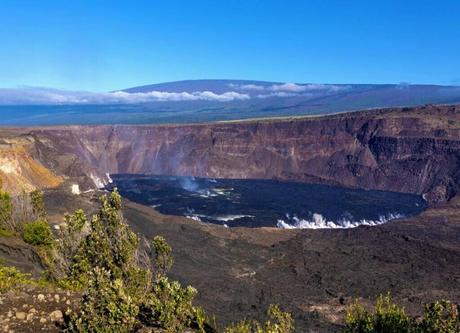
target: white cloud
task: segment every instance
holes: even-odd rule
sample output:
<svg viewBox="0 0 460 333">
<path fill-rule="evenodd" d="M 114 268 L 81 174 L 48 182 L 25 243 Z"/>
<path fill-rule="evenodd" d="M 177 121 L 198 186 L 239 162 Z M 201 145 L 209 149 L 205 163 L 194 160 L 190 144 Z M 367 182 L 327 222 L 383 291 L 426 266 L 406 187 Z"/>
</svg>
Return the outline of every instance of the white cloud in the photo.
<svg viewBox="0 0 460 333">
<path fill-rule="evenodd" d="M 243 100 L 250 99 L 248 95 L 235 92 L 226 92 L 221 94 L 217 94 L 210 91 L 182 92 L 169 92 L 155 91 L 143 93 L 129 93 L 121 91 L 106 94 L 121 102 L 132 103 L 155 101 L 194 101 L 198 100 L 217 101 L 223 102 L 237 100 Z"/>
<path fill-rule="evenodd" d="M 283 84 L 276 84 L 269 87 L 269 90 L 274 91 L 285 92 L 289 92 L 298 93 L 303 92 L 308 89 L 306 87 L 306 86 L 293 83 L 285 83 Z"/>
<path fill-rule="evenodd" d="M 227 85 L 231 88 L 234 88 L 239 90 L 254 91 L 262 91 L 266 89 L 266 87 L 261 85 L 251 84 L 243 84 L 243 85 L 231 83 Z"/>
<path fill-rule="evenodd" d="M 243 90 L 250 90 L 261 91 L 265 89 L 265 87 L 260 85 L 250 84 L 246 84 L 248 85 L 242 85 L 239 87 Z"/>
<path fill-rule="evenodd" d="M 277 84 L 271 85 L 268 89 L 272 91 L 281 92 L 299 93 L 306 92 L 315 92 L 319 91 L 330 92 L 335 92 L 341 90 L 349 89 L 351 87 L 346 86 L 327 84 L 303 84 L 301 85 L 293 83 L 286 83 L 282 84 Z"/>
<path fill-rule="evenodd" d="M 239 90 L 254 91 L 263 91 L 286 92 L 290 92 L 299 93 L 307 90 L 307 87 L 303 85 L 299 85 L 294 83 L 285 83 L 269 85 L 245 84 L 242 85 L 230 83 L 228 86 Z"/>
<path fill-rule="evenodd" d="M 153 91 L 149 92 L 130 93 L 122 91 L 97 93 L 84 91 L 70 91 L 47 88 L 35 87 L 5 88 L 0 88 L 0 105 L 37 104 L 41 105 L 92 104 L 128 104 L 152 102 L 185 101 L 211 101 L 226 102 L 256 98 L 285 97 L 322 95 L 333 93 L 350 88 L 351 86 L 315 84 L 307 84 L 301 85 L 293 83 L 285 83 L 265 86 L 253 84 L 244 84 L 246 85 L 232 84 L 228 85 L 232 91 L 217 93 L 210 91 L 178 92 Z"/>
<path fill-rule="evenodd" d="M 243 85 L 231 83 L 227 85 L 231 88 L 239 90 L 250 91 L 282 93 L 287 93 L 284 95 L 280 93 L 279 97 L 293 96 L 288 94 L 301 94 L 305 92 L 335 92 L 341 90 L 348 89 L 349 86 L 334 85 L 328 84 L 307 84 L 285 83 L 266 85 L 247 84 Z M 278 96 L 274 94 L 271 94 L 263 97 L 272 96 Z"/>
<path fill-rule="evenodd" d="M 241 85 L 241 89 L 246 90 L 264 90 L 265 88 L 264 86 L 252 84 L 249 84 L 245 85 Z"/>
<path fill-rule="evenodd" d="M 301 85 L 293 83 L 285 83 L 281 84 L 276 84 L 266 87 L 264 92 L 255 96 L 258 98 L 283 97 L 291 97 L 298 96 L 309 97 L 335 93 L 339 91 L 346 90 L 350 88 L 350 86 L 342 85 L 320 84 L 305 84 Z"/>
<path fill-rule="evenodd" d="M 346 85 L 342 85 L 324 84 L 308 84 L 303 86 L 309 91 L 316 91 L 321 90 L 331 92 L 335 92 L 343 90 L 347 90 L 351 88 L 350 86 Z"/>
<path fill-rule="evenodd" d="M 263 94 L 259 94 L 255 97 L 260 98 L 281 97 L 285 97 L 304 96 L 309 96 L 312 94 L 306 93 L 301 93 L 303 94 L 297 93 L 295 93 L 280 91 L 276 92 L 272 92 Z"/>
<path fill-rule="evenodd" d="M 121 91 L 105 93 L 99 93 L 76 91 L 69 91 L 45 88 L 31 87 L 24 87 L 15 89 L 0 89 L 0 104 L 97 104 L 128 104 L 149 102 L 178 101 L 216 101 L 225 102 L 237 100 L 246 100 L 250 98 L 249 95 L 231 91 L 218 94 L 208 91 L 182 92 L 171 92 L 155 91 L 143 93 L 129 93 Z"/>
</svg>

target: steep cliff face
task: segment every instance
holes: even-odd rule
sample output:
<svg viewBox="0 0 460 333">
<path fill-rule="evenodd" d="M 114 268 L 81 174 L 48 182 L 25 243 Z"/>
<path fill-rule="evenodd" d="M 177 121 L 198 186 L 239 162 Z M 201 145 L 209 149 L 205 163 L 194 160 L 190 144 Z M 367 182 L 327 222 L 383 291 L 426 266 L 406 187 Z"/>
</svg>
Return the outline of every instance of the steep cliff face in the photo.
<svg viewBox="0 0 460 333">
<path fill-rule="evenodd" d="M 333 184 L 370 189 L 377 189 L 425 194 L 430 201 L 442 201 L 451 197 L 457 192 L 460 181 L 460 106 L 425 106 L 427 107 L 378 110 L 337 115 L 328 117 L 280 119 L 205 124 L 201 125 L 139 126 L 76 126 L 33 130 L 28 135 L 35 143 L 33 154 L 36 159 L 58 174 L 104 178 L 106 173 L 144 173 L 229 178 L 269 178 Z"/>
<path fill-rule="evenodd" d="M 44 188 L 55 187 L 62 183 L 63 178 L 56 175 L 44 166 L 36 159 L 32 155 L 30 151 L 34 144 L 34 141 L 27 137 L 23 138 L 4 138 L 0 140 L 0 179 L 4 188 L 10 192 L 15 194 L 24 191 L 32 191 L 39 188 Z"/>
</svg>

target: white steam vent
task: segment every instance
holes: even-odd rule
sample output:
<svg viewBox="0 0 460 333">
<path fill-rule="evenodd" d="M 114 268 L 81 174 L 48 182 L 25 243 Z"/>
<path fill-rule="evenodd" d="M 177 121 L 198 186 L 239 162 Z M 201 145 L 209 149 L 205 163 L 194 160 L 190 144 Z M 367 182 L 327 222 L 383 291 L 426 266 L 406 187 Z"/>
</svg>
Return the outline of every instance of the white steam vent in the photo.
<svg viewBox="0 0 460 333">
<path fill-rule="evenodd" d="M 287 215 L 289 222 L 279 219 L 277 223 L 277 228 L 288 229 L 339 229 L 354 228 L 362 225 L 365 226 L 374 226 L 382 224 L 394 219 L 402 218 L 405 217 L 401 214 L 388 214 L 384 216 L 380 216 L 377 220 L 366 219 L 358 220 L 350 220 L 344 219 L 337 221 L 329 221 L 322 215 L 318 213 L 313 213 L 311 219 L 302 219 L 295 216 L 291 217 Z"/>
<path fill-rule="evenodd" d="M 80 189 L 78 184 L 72 184 L 71 189 L 71 193 L 75 195 L 80 195 L 81 193 Z"/>
<path fill-rule="evenodd" d="M 109 173 L 106 173 L 104 177 L 101 178 L 91 173 L 89 176 L 92 180 L 94 184 L 95 184 L 97 188 L 102 189 L 109 184 L 113 182 L 112 178 L 111 178 Z"/>
</svg>

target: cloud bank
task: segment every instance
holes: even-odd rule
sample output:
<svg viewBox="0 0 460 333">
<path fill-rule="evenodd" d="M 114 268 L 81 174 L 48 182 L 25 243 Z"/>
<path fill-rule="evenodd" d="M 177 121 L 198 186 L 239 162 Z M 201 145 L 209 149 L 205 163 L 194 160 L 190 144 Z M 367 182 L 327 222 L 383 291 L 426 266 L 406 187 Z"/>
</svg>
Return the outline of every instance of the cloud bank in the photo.
<svg viewBox="0 0 460 333">
<path fill-rule="evenodd" d="M 308 89 L 306 85 L 300 85 L 293 83 L 285 83 L 283 84 L 279 84 L 271 85 L 271 86 L 267 88 L 272 91 L 279 92 L 286 92 L 297 93 L 306 91 Z"/>
<path fill-rule="evenodd" d="M 68 91 L 48 88 L 28 87 L 22 87 L 15 89 L 0 89 L 0 104 L 5 105 L 32 104 L 44 105 L 48 104 L 55 105 L 78 104 L 131 104 L 151 102 L 184 101 L 211 101 L 226 102 L 238 100 L 246 100 L 251 97 L 247 94 L 231 91 L 219 94 L 209 91 L 181 92 L 174 92 L 154 91 L 142 93 L 129 93 L 121 91 L 103 93 L 99 93 L 80 91 Z"/>
<path fill-rule="evenodd" d="M 348 89 L 350 86 L 336 85 L 283 83 L 262 85 L 260 84 L 236 84 L 228 83 L 229 91 L 216 93 L 208 90 L 187 92 L 189 91 L 175 92 L 157 91 L 130 93 L 123 91 L 97 93 L 85 91 L 71 91 L 48 88 L 34 87 L 6 88 L 0 88 L 0 105 L 68 105 L 91 104 L 130 104 L 154 102 L 189 101 L 207 101 L 226 102 L 248 100 L 252 98 L 282 98 L 300 96 L 309 97 L 315 95 L 322 95 L 331 94 L 341 90 Z"/>
<path fill-rule="evenodd" d="M 228 86 L 234 89 L 245 92 L 260 92 L 256 97 L 260 98 L 277 97 L 306 96 L 323 93 L 334 93 L 343 90 L 350 89 L 350 86 L 344 85 L 320 84 L 307 84 L 285 83 L 278 84 L 265 85 L 249 84 L 245 84 L 241 85 L 237 84 L 229 84 Z"/>
</svg>

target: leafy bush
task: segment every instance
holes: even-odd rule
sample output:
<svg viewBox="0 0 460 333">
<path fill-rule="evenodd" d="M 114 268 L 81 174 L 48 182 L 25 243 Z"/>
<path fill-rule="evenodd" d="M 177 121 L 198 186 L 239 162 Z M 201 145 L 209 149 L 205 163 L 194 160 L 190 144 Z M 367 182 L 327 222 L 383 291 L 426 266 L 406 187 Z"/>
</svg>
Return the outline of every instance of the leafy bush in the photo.
<svg viewBox="0 0 460 333">
<path fill-rule="evenodd" d="M 81 247 L 82 241 L 89 230 L 89 225 L 84 211 L 80 209 L 71 215 L 65 215 L 65 227 L 60 227 L 59 232 L 58 239 L 56 243 L 57 252 L 55 256 L 56 268 L 55 273 L 55 277 L 64 287 L 72 289 L 77 289 L 86 283 L 79 280 L 77 276 L 72 276 L 73 272 L 80 271 L 80 270 L 89 271 L 89 267 L 85 269 L 78 269 L 73 267 Z"/>
<path fill-rule="evenodd" d="M 9 193 L 5 192 L 0 189 L 0 229 L 4 230 L 9 229 L 8 225 L 11 219 L 13 210 L 12 201 L 12 199 Z"/>
<path fill-rule="evenodd" d="M 172 255 L 172 249 L 166 241 L 164 237 L 160 236 L 155 236 L 152 242 L 152 246 L 155 252 L 155 261 L 156 265 L 155 274 L 160 277 L 165 275 L 169 270 L 172 266 L 174 261 Z"/>
<path fill-rule="evenodd" d="M 268 309 L 267 312 L 269 319 L 265 324 L 265 331 L 268 333 L 286 333 L 294 331 L 294 321 L 290 313 L 281 311 L 277 305 L 271 304 Z"/>
<path fill-rule="evenodd" d="M 0 227 L 0 237 L 11 237 L 15 235 L 12 231 L 5 229 L 1 229 Z"/>
<path fill-rule="evenodd" d="M 230 326 L 225 329 L 225 333 L 288 333 L 293 332 L 294 328 L 294 322 L 290 313 L 284 312 L 280 310 L 278 306 L 273 304 L 269 306 L 267 312 L 268 320 L 263 324 L 258 321 L 254 320 L 245 320 L 237 323 Z"/>
<path fill-rule="evenodd" d="M 345 320 L 346 324 L 346 328 L 342 331 L 345 333 L 360 333 L 371 332 L 373 328 L 373 324 L 372 315 L 366 311 L 363 305 L 357 300 L 350 306 L 347 312 Z"/>
<path fill-rule="evenodd" d="M 171 282 L 165 277 L 161 277 L 153 286 L 152 291 L 147 300 L 141 305 L 141 311 L 142 321 L 151 326 L 164 328 L 169 333 L 179 332 L 190 326 L 194 320 L 195 316 L 195 309 L 192 304 L 193 299 L 198 291 L 190 286 L 184 288 L 176 281 Z M 199 328 L 203 331 L 203 326 Z"/>
<path fill-rule="evenodd" d="M 15 233 L 22 234 L 25 224 L 31 221 L 35 221 L 39 219 L 43 220 L 47 220 L 47 213 L 43 213 L 44 207 L 42 207 L 42 211 L 40 214 L 40 210 L 36 205 L 40 206 L 39 201 L 43 202 L 42 194 L 36 194 L 41 192 L 35 192 L 28 193 L 24 191 L 23 192 L 13 197 L 12 198 L 12 205 L 13 207 L 11 219 L 8 225 L 8 229 L 14 231 Z"/>
<path fill-rule="evenodd" d="M 88 221 L 82 210 L 66 217 L 67 227 L 62 231 L 58 246 L 60 266 L 64 277 L 64 285 L 84 289 L 85 293 L 80 303 L 80 309 L 66 317 L 69 331 L 80 332 L 128 332 L 138 326 L 154 327 L 161 331 L 174 333 L 192 329 L 201 332 L 215 332 L 202 309 L 193 305 L 193 300 L 197 292 L 192 286 L 184 288 L 176 281 L 171 281 L 165 276 L 173 262 L 171 248 L 162 236 L 155 237 L 150 244 L 154 251 L 153 262 L 145 262 L 141 258 L 144 253 L 140 250 L 140 241 L 137 235 L 132 232 L 123 217 L 121 209 L 121 198 L 116 190 L 108 196 L 101 197 L 101 209 Z M 271 319 L 263 327 L 267 333 L 286 333 L 292 331 L 292 320 L 289 314 L 283 313 L 276 307 L 272 307 L 269 314 Z M 155 267 L 153 273 L 149 266 Z"/>
<path fill-rule="evenodd" d="M 66 218 L 67 226 L 59 243 L 60 259 L 61 266 L 73 282 L 83 288 L 89 283 L 89 275 L 94 267 L 98 267 L 109 271 L 113 279 L 122 279 L 125 288 L 129 288 L 130 295 L 134 297 L 143 297 L 150 287 L 150 271 L 140 266 L 137 254 L 139 242 L 138 236 L 130 230 L 121 213 L 121 196 L 115 191 L 109 196 L 101 196 L 101 209 L 94 215 L 89 223 L 81 210 Z"/>
<path fill-rule="evenodd" d="M 89 284 L 87 290 L 80 303 L 80 308 L 78 313 L 68 311 L 66 315 L 70 317 L 68 330 L 72 332 L 131 332 L 137 323 L 137 316 L 139 309 L 135 301 L 128 295 L 121 279 L 113 279 L 109 271 L 96 267 L 90 274 Z"/>
<path fill-rule="evenodd" d="M 54 237 L 49 224 L 46 220 L 36 220 L 38 221 L 28 223 L 24 226 L 23 237 L 24 241 L 30 244 L 40 246 L 49 246 L 53 245 L 54 241 Z"/>
<path fill-rule="evenodd" d="M 368 312 L 357 300 L 349 309 L 346 316 L 346 324 L 345 333 L 397 333 L 401 332 L 416 333 L 456 333 L 460 332 L 459 306 L 448 301 L 439 301 L 425 306 L 424 316 L 419 322 L 406 315 L 403 308 L 391 302 L 390 296 L 383 297 L 381 294 L 377 300 L 374 312 Z"/>
<path fill-rule="evenodd" d="M 418 332 L 437 333 L 456 333 L 460 332 L 460 328 L 459 305 L 446 300 L 442 300 L 425 306 L 424 316 L 422 321 L 420 323 Z"/>
<path fill-rule="evenodd" d="M 4 292 L 16 289 L 24 285 L 32 282 L 30 279 L 30 274 L 25 274 L 18 270 L 17 268 L 13 267 L 0 266 L 0 292 Z"/>
<path fill-rule="evenodd" d="M 31 204 L 32 208 L 32 212 L 40 219 L 47 219 L 47 213 L 45 207 L 44 200 L 44 196 L 43 192 L 39 190 L 35 190 L 30 193 Z"/>
<path fill-rule="evenodd" d="M 44 205 L 43 192 L 39 191 L 34 191 L 28 194 L 24 191 L 20 194 L 13 197 L 8 193 L 1 190 L 1 183 L 0 185 L 0 230 L 3 230 L 5 235 L 9 233 L 16 234 L 23 234 L 25 225 L 31 221 L 46 221 L 47 215 Z"/>
<path fill-rule="evenodd" d="M 111 272 L 114 278 L 120 278 L 124 279 L 129 278 L 133 268 L 137 267 L 136 257 L 139 241 L 137 235 L 130 230 L 121 213 L 121 196 L 115 191 L 109 197 L 105 196 L 101 197 L 101 208 L 98 213 L 94 215 L 90 223 L 90 231 L 83 241 L 80 251 L 76 259 L 86 261 L 93 267 L 99 267 L 104 268 Z"/>
<path fill-rule="evenodd" d="M 139 239 L 128 227 L 121 212 L 121 198 L 116 190 L 108 196 L 101 197 L 101 207 L 89 223 L 81 210 L 72 215 L 66 217 L 67 226 L 61 233 L 58 249 L 62 258 L 60 259 L 67 285 L 77 285 L 87 289 L 80 305 L 80 311 L 69 316 L 69 328 L 74 331 L 83 330 L 109 332 L 117 332 L 120 327 L 115 329 L 110 325 L 121 317 L 128 325 L 122 329 L 127 329 L 136 322 L 143 325 L 159 327 L 170 332 L 194 325 L 199 329 L 204 326 L 205 318 L 203 311 L 191 305 L 196 290 L 190 287 L 182 288 L 178 282 L 170 282 L 164 275 L 172 264 L 171 249 L 162 236 L 155 237 L 152 243 L 155 254 L 155 266 L 160 273 L 154 279 L 151 270 L 141 264 L 139 257 Z M 109 289 L 109 281 L 119 289 Z M 108 312 L 111 321 L 103 321 Z M 119 306 L 114 308 L 114 298 Z"/>
<path fill-rule="evenodd" d="M 365 333 L 369 332 L 380 333 L 398 333 L 411 332 L 414 324 L 413 320 L 405 314 L 404 308 L 400 307 L 391 301 L 391 297 L 388 293 L 386 296 L 380 295 L 377 299 L 374 311 L 372 313 L 365 310 L 363 306 L 357 301 L 353 304 L 347 313 L 346 318 L 346 327 L 344 332 L 349 333 Z"/>
</svg>

